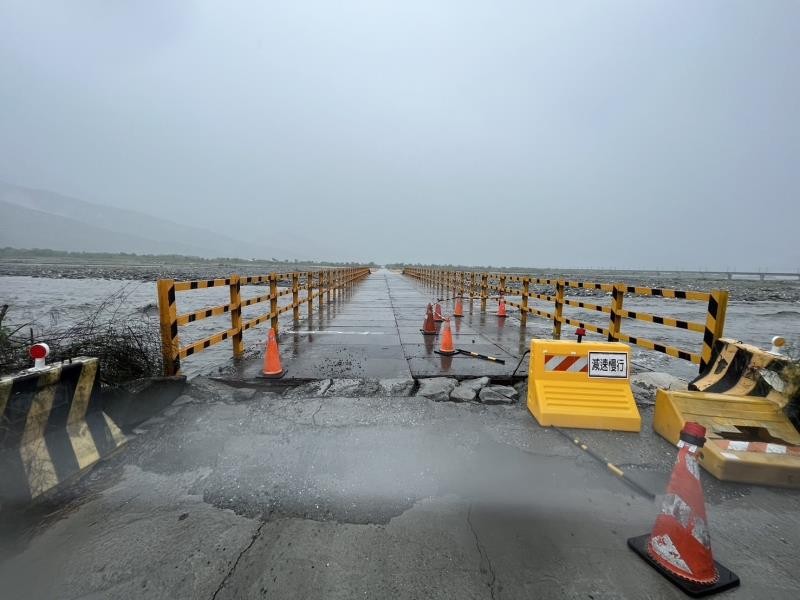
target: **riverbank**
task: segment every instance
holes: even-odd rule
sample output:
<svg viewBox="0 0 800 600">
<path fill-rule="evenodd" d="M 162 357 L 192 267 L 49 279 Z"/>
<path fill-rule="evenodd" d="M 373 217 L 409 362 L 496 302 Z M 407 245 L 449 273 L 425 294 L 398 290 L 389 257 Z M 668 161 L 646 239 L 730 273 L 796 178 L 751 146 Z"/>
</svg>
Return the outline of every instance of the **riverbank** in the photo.
<svg viewBox="0 0 800 600">
<path fill-rule="evenodd" d="M 114 261 L 40 261 L 0 260 L 0 277 L 26 277 L 56 279 L 94 279 L 140 281 L 154 281 L 161 278 L 181 280 L 208 279 L 228 276 L 233 273 L 244 275 L 263 275 L 271 272 L 314 271 L 327 267 L 318 263 L 270 262 L 228 262 L 172 264 Z"/>
</svg>

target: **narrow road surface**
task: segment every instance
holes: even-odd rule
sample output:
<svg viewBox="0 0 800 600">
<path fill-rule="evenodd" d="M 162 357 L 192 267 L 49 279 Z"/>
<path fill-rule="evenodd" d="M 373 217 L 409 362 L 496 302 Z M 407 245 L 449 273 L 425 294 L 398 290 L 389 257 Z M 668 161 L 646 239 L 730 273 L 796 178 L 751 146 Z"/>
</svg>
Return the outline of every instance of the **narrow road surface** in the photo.
<svg viewBox="0 0 800 600">
<path fill-rule="evenodd" d="M 440 343 L 439 336 L 425 336 L 420 332 L 428 303 L 436 301 L 434 290 L 397 272 L 381 269 L 362 280 L 335 301 L 327 304 L 311 318 L 296 324 L 284 324 L 279 335 L 283 364 L 289 381 L 328 377 L 339 378 L 408 378 L 447 376 L 463 378 L 480 376 L 509 377 L 519 363 L 518 374 L 527 374 L 527 357 L 522 356 L 532 336 L 550 336 L 550 323 L 532 319 L 527 328 L 522 328 L 514 314 L 504 319 L 496 317 L 497 303 L 491 304 L 486 313 L 480 311 L 479 301 L 464 303 L 465 317 L 450 319 L 455 347 L 504 359 L 505 365 L 459 355 L 446 358 L 435 353 Z M 260 379 L 261 363 L 259 359 L 246 362 L 230 374 L 232 379 L 246 381 Z M 452 315 L 453 300 L 442 301 L 444 315 Z"/>
<path fill-rule="evenodd" d="M 104 599 L 415 598 L 578 598 L 683 599 L 683 595 L 626 548 L 626 538 L 650 531 L 659 506 L 638 495 L 553 430 L 539 427 L 521 404 L 508 406 L 432 402 L 422 397 L 312 397 L 297 395 L 298 389 L 236 388 L 211 380 L 195 380 L 173 406 L 136 429 L 128 446 L 57 496 L 22 512 L 0 510 L 0 587 L 6 599 Z M 703 474 L 715 557 L 742 576 L 743 586 L 725 598 L 798 599 L 800 528 L 796 527 L 800 495 L 795 491 L 721 484 Z M 651 432 L 652 411 L 645 408 L 643 433 L 580 432 L 592 448 L 623 466 L 644 485 L 662 492 L 676 451 Z"/>
</svg>

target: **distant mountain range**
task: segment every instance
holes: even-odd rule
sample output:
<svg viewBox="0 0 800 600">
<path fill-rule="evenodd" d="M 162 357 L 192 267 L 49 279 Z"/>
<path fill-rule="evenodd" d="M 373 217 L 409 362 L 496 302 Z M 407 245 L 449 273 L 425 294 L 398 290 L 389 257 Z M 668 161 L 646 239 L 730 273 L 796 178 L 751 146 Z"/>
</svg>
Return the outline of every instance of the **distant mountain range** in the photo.
<svg viewBox="0 0 800 600">
<path fill-rule="evenodd" d="M 0 181 L 0 247 L 7 246 L 19 248 L 45 248 L 57 250 L 96 252 L 131 252 L 141 254 L 179 254 L 206 257 L 230 257 L 266 259 L 274 258 L 303 258 L 294 255 L 291 249 L 281 249 L 234 239 L 205 229 L 183 225 L 139 212 L 95 204 L 49 191 L 28 188 Z"/>
</svg>

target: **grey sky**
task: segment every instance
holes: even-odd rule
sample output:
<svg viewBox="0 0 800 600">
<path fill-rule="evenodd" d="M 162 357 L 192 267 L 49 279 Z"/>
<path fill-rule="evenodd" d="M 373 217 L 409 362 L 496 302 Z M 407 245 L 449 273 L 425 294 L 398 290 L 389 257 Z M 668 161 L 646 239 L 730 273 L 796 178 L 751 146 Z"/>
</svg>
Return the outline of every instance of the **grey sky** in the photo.
<svg viewBox="0 0 800 600">
<path fill-rule="evenodd" d="M 313 240 L 325 257 L 500 265 L 799 269 L 800 257 L 796 236 L 800 214 L 800 1 L 612 2 L 451 1 L 239 2 L 130 1 L 36 2 L 4 0 L 0 12 L 0 179 L 177 220 L 270 241 L 270 230 L 281 227 L 288 255 L 301 254 L 292 232 Z"/>
</svg>

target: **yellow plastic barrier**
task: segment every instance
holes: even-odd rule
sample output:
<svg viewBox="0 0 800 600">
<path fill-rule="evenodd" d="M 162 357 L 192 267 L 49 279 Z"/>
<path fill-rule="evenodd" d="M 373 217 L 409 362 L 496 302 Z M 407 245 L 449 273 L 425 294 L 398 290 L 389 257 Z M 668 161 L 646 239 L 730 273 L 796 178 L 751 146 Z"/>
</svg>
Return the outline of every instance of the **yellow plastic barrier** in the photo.
<svg viewBox="0 0 800 600">
<path fill-rule="evenodd" d="M 654 430 L 675 445 L 679 438 L 679 433 L 685 422 L 694 421 L 706 427 L 707 444 L 698 455 L 699 462 L 705 469 L 720 480 L 796 488 L 800 488 L 800 435 L 789 421 L 779 405 L 767 398 L 691 391 L 686 392 L 658 390 L 654 416 Z"/>
<path fill-rule="evenodd" d="M 582 342 L 541 339 L 534 339 L 531 343 L 531 354 L 529 374 L 528 409 L 542 426 L 552 425 L 579 428 L 630 431 L 638 432 L 641 428 L 641 419 L 630 388 L 630 357 L 628 345 L 616 342 Z"/>
</svg>

